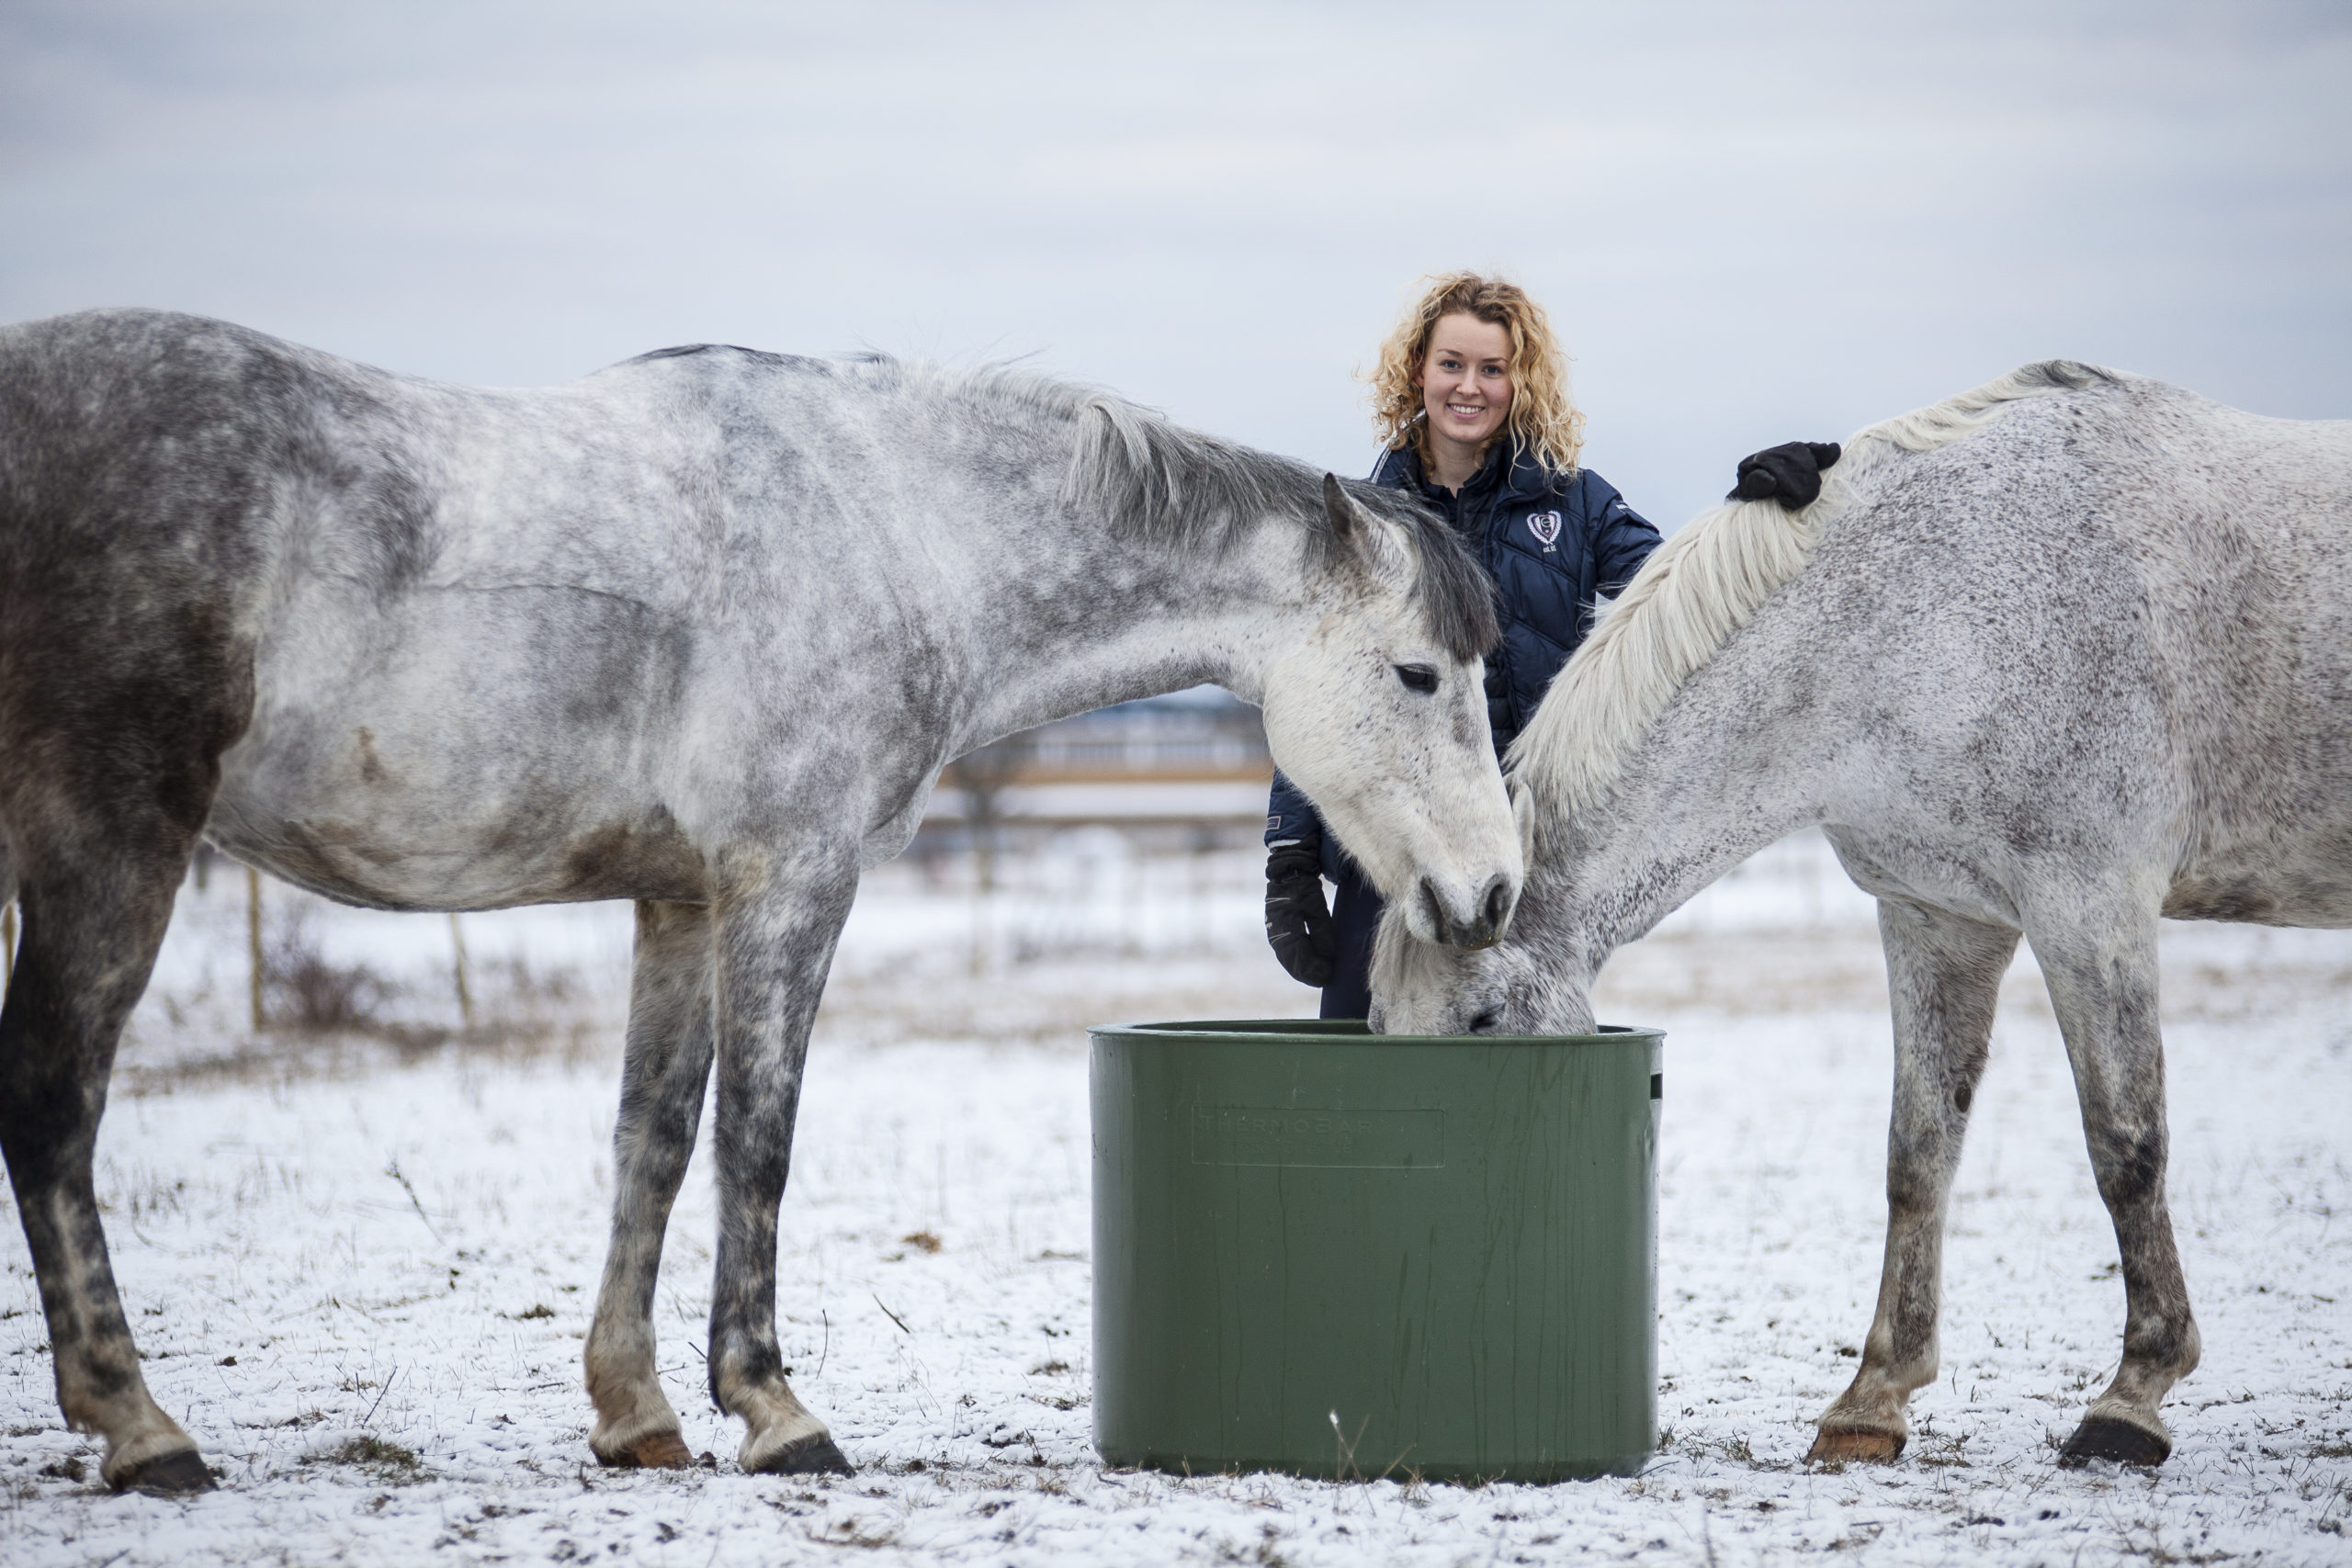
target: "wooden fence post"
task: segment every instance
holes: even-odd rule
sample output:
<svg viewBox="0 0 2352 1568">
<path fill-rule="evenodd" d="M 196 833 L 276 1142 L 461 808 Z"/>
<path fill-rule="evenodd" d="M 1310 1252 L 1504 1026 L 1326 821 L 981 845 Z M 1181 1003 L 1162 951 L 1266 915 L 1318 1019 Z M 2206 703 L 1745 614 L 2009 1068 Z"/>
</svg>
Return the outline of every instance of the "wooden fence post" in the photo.
<svg viewBox="0 0 2352 1568">
<path fill-rule="evenodd" d="M 260 877 L 257 871 L 248 866 L 246 871 L 248 899 L 248 920 L 251 1021 L 253 1029 L 257 1035 L 266 1028 L 264 995 L 266 979 Z"/>
<path fill-rule="evenodd" d="M 450 911 L 448 918 L 454 950 L 456 991 L 464 1027 L 470 1032 L 474 1023 L 474 1010 L 470 998 L 468 976 L 468 955 L 458 912 Z"/>
</svg>

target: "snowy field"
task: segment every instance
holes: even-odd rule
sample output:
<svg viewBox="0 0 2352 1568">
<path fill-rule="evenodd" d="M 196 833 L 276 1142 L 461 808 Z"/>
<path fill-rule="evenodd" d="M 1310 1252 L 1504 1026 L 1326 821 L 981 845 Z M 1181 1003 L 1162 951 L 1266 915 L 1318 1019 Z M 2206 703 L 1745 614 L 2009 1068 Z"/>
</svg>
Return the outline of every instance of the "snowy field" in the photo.
<svg viewBox="0 0 2352 1568">
<path fill-rule="evenodd" d="M 2010 978 L 1952 1214 L 1942 1380 L 1915 1398 L 1913 1446 L 1892 1468 L 1806 1469 L 1811 1420 L 1849 1377 L 1877 1280 L 1890 1051 L 1871 912 L 1812 840 L 1770 851 L 1611 966 L 1602 1014 L 1669 1030 L 1661 1185 L 1661 1450 L 1640 1477 L 1535 1488 L 1106 1472 L 1090 1450 L 1086 1021 L 1309 1011 L 1261 947 L 1255 855 L 1136 856 L 1100 832 L 1008 863 L 987 901 L 957 865 L 885 867 L 858 904 L 815 1043 L 785 1217 L 780 1326 L 795 1384 L 860 1470 L 828 1481 L 743 1476 L 701 1386 L 712 1228 L 710 1173 L 698 1163 L 678 1206 L 659 1305 L 665 1378 L 706 1471 L 604 1472 L 588 1458 L 579 1357 L 601 1258 L 629 919 L 619 906 L 446 919 L 336 911 L 272 885 L 263 905 L 274 1029 L 252 1033 L 244 875 L 228 867 L 190 890 L 119 1073 L 99 1161 L 119 1273 L 156 1395 L 202 1442 L 222 1488 L 188 1503 L 108 1495 L 96 1481 L 96 1445 L 60 1427 L 36 1293 L 13 1211 L 0 1228 L 0 1554 L 6 1564 L 468 1562 L 1443 1564 L 1609 1560 L 1735 1565 L 1808 1556 L 1885 1563 L 2352 1562 L 2352 1246 L 2332 1225 L 2352 1191 L 2352 934 L 2173 926 L 2165 932 L 2176 1223 L 2206 1344 L 2206 1362 L 2165 1406 L 2178 1446 L 2161 1472 L 2055 1469 L 2054 1449 L 2113 1366 L 2123 1309 L 2112 1236 L 2090 1180 L 2059 1038 L 2028 959 Z M 463 935 L 470 1019 L 457 999 L 457 936 Z"/>
</svg>

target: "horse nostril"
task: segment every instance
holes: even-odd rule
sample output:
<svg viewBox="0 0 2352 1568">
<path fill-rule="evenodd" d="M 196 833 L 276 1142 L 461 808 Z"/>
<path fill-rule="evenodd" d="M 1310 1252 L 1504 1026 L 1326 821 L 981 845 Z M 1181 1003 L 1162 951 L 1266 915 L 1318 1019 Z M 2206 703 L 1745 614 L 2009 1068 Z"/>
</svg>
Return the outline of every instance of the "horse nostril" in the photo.
<svg viewBox="0 0 2352 1568">
<path fill-rule="evenodd" d="M 1498 935 L 1510 915 L 1511 904 L 1508 878 L 1498 874 L 1489 885 L 1484 903 L 1484 915 L 1487 932 Z"/>
<path fill-rule="evenodd" d="M 1474 1034 L 1491 1033 L 1499 1031 L 1500 1018 L 1498 1010 L 1488 1009 L 1478 1013 L 1469 1021 L 1467 1032 Z"/>
<path fill-rule="evenodd" d="M 1453 922 L 1449 919 L 1435 887 L 1430 881 L 1424 879 L 1419 886 L 1419 897 L 1434 939 L 1441 942 L 1447 942 L 1451 940 Z"/>
</svg>

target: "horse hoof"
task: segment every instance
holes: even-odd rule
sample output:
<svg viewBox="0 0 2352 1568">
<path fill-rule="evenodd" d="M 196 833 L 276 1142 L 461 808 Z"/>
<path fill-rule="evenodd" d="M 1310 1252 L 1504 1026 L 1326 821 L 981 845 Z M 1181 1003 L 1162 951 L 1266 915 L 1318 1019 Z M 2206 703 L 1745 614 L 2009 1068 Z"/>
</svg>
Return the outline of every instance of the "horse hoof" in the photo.
<svg viewBox="0 0 2352 1568">
<path fill-rule="evenodd" d="M 598 1461 L 609 1468 L 652 1468 L 674 1470 L 692 1468 L 695 1461 L 678 1432 L 650 1433 L 612 1457 L 597 1453 Z"/>
<path fill-rule="evenodd" d="M 854 1473 L 853 1468 L 828 1435 L 819 1432 L 781 1447 L 758 1466 L 759 1472 L 772 1474 Z"/>
<path fill-rule="evenodd" d="M 215 1476 L 197 1450 L 186 1450 L 157 1457 L 131 1468 L 109 1482 L 116 1491 L 133 1491 L 162 1497 L 184 1496 L 214 1489 Z"/>
<path fill-rule="evenodd" d="M 1892 1463 L 1900 1456 L 1907 1440 L 1905 1436 L 1876 1431 L 1848 1428 L 1820 1430 L 1805 1459 L 1807 1463 L 1851 1462 Z"/>
<path fill-rule="evenodd" d="M 2067 1442 L 2058 1461 L 2064 1468 L 2076 1468 L 2094 1459 L 2150 1467 L 2159 1466 L 2170 1456 L 2171 1445 L 2169 1438 L 2132 1423 L 2109 1417 L 2086 1417 Z"/>
</svg>

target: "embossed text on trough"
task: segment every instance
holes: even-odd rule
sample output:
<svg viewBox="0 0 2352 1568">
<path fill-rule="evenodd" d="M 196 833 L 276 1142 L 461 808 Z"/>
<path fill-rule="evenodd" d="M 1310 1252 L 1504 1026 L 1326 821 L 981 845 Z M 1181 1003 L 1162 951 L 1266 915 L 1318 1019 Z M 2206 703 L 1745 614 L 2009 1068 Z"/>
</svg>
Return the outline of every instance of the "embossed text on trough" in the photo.
<svg viewBox="0 0 2352 1568">
<path fill-rule="evenodd" d="M 1194 1164 L 1270 1167 L 1417 1168 L 1439 1168 L 1444 1165 L 1444 1111 L 1441 1110 L 1353 1110 L 1227 1106 L 1196 1108 L 1193 1113 L 1193 1160 Z"/>
</svg>

